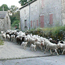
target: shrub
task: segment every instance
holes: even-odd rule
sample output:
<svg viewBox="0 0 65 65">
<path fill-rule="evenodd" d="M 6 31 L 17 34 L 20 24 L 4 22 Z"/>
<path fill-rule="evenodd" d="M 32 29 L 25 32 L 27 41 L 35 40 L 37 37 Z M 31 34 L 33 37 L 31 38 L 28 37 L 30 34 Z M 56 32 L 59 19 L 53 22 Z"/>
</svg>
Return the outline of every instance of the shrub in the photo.
<svg viewBox="0 0 65 65">
<path fill-rule="evenodd" d="M 65 25 L 63 26 L 61 26 L 49 28 L 40 28 L 30 31 L 30 33 L 34 34 L 38 35 L 37 34 L 44 37 L 49 38 L 47 37 L 52 37 L 53 39 L 57 39 L 64 40 L 65 34 Z"/>
<path fill-rule="evenodd" d="M 19 23 L 20 21 L 19 20 L 15 20 L 12 24 L 12 27 L 19 29 Z"/>
</svg>

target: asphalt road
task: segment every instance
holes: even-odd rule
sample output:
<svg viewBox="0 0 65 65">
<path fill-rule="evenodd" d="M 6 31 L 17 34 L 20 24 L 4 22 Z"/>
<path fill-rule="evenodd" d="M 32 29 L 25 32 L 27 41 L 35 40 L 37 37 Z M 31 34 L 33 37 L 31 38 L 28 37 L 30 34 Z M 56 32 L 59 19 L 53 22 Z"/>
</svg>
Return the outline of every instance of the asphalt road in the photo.
<svg viewBox="0 0 65 65">
<path fill-rule="evenodd" d="M 61 55 L 59 56 L 55 56 L 43 57 L 31 58 L 19 59 L 7 60 L 2 60 L 0 61 L 0 65 L 65 65 L 65 55 Z"/>
</svg>

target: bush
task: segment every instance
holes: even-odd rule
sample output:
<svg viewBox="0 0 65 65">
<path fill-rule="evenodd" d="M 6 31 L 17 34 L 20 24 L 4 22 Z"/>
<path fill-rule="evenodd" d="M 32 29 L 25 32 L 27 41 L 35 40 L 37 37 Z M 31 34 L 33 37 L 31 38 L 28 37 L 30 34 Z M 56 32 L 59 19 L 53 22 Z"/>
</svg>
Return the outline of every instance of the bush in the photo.
<svg viewBox="0 0 65 65">
<path fill-rule="evenodd" d="M 19 25 L 20 21 L 19 20 L 15 20 L 12 24 L 12 28 L 13 27 L 17 29 L 19 29 Z"/>
<path fill-rule="evenodd" d="M 53 39 L 57 39 L 64 40 L 65 34 L 65 25 L 63 26 L 56 27 L 48 28 L 39 28 L 35 30 L 29 31 L 33 34 L 36 34 L 37 36 L 37 34 L 44 37 L 49 38 L 47 37 L 52 37 Z"/>
</svg>

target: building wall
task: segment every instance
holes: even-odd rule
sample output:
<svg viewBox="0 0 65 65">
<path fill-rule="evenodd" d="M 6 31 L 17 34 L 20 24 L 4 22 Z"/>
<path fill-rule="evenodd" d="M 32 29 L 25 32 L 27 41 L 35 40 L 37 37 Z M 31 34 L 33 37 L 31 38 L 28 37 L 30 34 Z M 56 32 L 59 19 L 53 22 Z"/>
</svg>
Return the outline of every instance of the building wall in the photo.
<svg viewBox="0 0 65 65">
<path fill-rule="evenodd" d="M 0 19 L 0 31 L 4 29 L 4 19 Z"/>
<path fill-rule="evenodd" d="M 61 0 L 38 0 L 34 2 L 35 3 L 30 4 L 30 9 L 29 11 L 29 6 L 27 6 L 21 9 L 20 12 L 21 28 L 23 30 L 27 30 L 24 28 L 25 24 L 27 24 L 28 29 L 27 27 L 28 30 L 29 28 L 30 27 L 30 29 L 34 28 L 43 27 L 41 28 L 47 27 L 58 26 L 62 24 L 61 19 Z M 29 12 L 30 14 L 30 22 L 29 21 Z M 24 21 L 26 20 L 26 23 Z M 30 26 L 28 25 L 30 24 Z"/>
<path fill-rule="evenodd" d="M 37 1 L 33 3 L 30 5 L 30 27 L 33 28 L 38 28 L 39 26 L 39 1 Z"/>
<path fill-rule="evenodd" d="M 62 22 L 64 26 L 65 24 L 65 0 L 61 0 L 62 4 Z"/>
<path fill-rule="evenodd" d="M 5 21 L 5 30 L 11 29 L 11 23 L 8 13 L 7 13 L 4 19 Z"/>
<path fill-rule="evenodd" d="M 44 27 L 49 27 L 54 26 L 61 25 L 61 0 L 39 0 L 40 2 L 40 17 L 43 17 L 44 21 Z"/>
<path fill-rule="evenodd" d="M 20 11 L 20 18 L 21 24 L 20 22 L 21 26 L 21 30 L 25 31 L 25 19 L 26 21 L 27 29 L 29 29 L 29 7 L 28 6 L 26 7 L 21 10 Z"/>
<path fill-rule="evenodd" d="M 27 30 L 23 27 L 25 27 L 25 19 L 26 21 L 28 31 L 30 27 L 30 29 L 31 29 L 39 27 L 39 1 L 37 1 L 31 4 L 29 5 L 31 6 L 26 6 L 26 7 L 20 10 L 20 16 L 21 26 L 21 30 L 25 30 L 23 31 Z M 30 9 L 30 10 L 29 11 L 29 9 Z M 30 18 L 29 19 L 29 17 L 30 17 Z"/>
<path fill-rule="evenodd" d="M 0 31 L 5 31 L 9 29 L 11 29 L 11 22 L 9 17 L 7 13 L 4 19 L 0 19 Z"/>
</svg>

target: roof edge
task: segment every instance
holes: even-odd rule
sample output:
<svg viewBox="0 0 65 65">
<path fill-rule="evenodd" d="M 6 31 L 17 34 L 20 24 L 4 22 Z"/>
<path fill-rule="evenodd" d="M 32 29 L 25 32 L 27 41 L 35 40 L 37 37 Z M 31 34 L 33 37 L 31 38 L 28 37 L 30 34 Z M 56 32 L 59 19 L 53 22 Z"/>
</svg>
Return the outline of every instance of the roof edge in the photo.
<svg viewBox="0 0 65 65">
<path fill-rule="evenodd" d="M 29 5 L 30 4 L 34 3 L 34 2 L 38 0 L 33 0 L 35 1 L 32 1 L 24 5 L 22 5 L 24 6 L 18 9 L 20 10 Z"/>
</svg>

